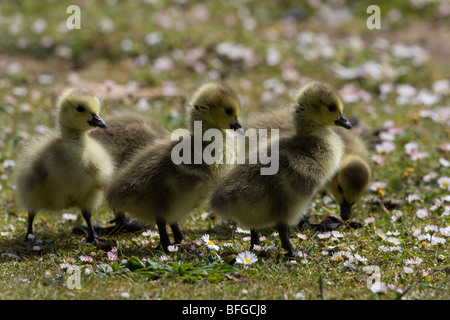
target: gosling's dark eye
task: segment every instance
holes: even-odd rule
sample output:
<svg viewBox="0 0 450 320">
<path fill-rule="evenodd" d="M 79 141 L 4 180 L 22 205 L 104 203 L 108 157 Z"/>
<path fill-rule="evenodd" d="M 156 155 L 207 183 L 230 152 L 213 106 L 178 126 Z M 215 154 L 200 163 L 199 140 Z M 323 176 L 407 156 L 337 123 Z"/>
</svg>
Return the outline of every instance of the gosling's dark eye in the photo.
<svg viewBox="0 0 450 320">
<path fill-rule="evenodd" d="M 332 104 L 328 105 L 328 109 L 330 112 L 334 112 L 338 109 L 337 108 L 336 104 Z"/>
<path fill-rule="evenodd" d="M 225 111 L 227 115 L 232 115 L 233 112 L 232 109 L 228 108 L 226 108 Z"/>
<path fill-rule="evenodd" d="M 343 191 L 342 187 L 338 184 L 337 186 L 340 193 L 343 193 Z"/>
<path fill-rule="evenodd" d="M 77 111 L 80 112 L 84 112 L 85 111 L 85 107 L 80 105 L 78 106 L 77 107 Z"/>
</svg>

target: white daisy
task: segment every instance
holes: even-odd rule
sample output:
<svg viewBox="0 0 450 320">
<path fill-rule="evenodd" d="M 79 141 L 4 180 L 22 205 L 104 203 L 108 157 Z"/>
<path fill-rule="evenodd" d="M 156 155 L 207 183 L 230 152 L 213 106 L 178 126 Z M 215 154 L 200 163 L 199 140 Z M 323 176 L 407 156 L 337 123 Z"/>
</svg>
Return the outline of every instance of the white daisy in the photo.
<svg viewBox="0 0 450 320">
<path fill-rule="evenodd" d="M 63 213 L 62 215 L 62 219 L 64 220 L 68 220 L 75 221 L 77 220 L 77 216 L 76 214 L 68 213 Z"/>
<path fill-rule="evenodd" d="M 220 248 L 217 244 L 216 246 L 212 240 L 210 240 L 209 234 L 206 234 L 201 237 L 201 238 L 207 246 L 208 248 L 213 250 L 217 252 L 221 249 Z"/>
<path fill-rule="evenodd" d="M 450 166 L 450 161 L 447 160 L 443 158 L 439 158 L 439 161 L 442 166 L 447 168 L 448 167 Z"/>
<path fill-rule="evenodd" d="M 258 259 L 256 255 L 253 253 L 249 251 L 239 253 L 236 257 L 236 263 L 241 264 L 242 264 L 245 266 L 255 263 Z"/>
<path fill-rule="evenodd" d="M 433 172 L 431 172 L 423 177 L 424 182 L 430 182 L 430 181 L 435 179 L 437 177 L 437 173 L 432 171 Z"/>
<path fill-rule="evenodd" d="M 236 233 L 249 234 L 250 234 L 250 230 L 245 230 L 238 227 L 236 230 Z"/>
<path fill-rule="evenodd" d="M 93 258 L 90 256 L 81 256 L 79 257 L 81 261 L 85 262 L 89 262 L 89 263 L 93 262 Z"/>
<path fill-rule="evenodd" d="M 415 201 L 420 201 L 420 196 L 416 194 L 409 194 L 407 197 L 408 204 L 409 203 L 411 203 Z"/>
<path fill-rule="evenodd" d="M 414 269 L 413 269 L 409 267 L 404 266 L 406 267 L 404 267 L 404 272 L 410 274 L 414 273 Z"/>
<path fill-rule="evenodd" d="M 447 189 L 445 190 L 450 191 L 450 177 L 447 177 L 446 176 L 439 178 L 437 181 L 441 189 Z"/>
<path fill-rule="evenodd" d="M 376 145 L 375 148 L 378 154 L 379 153 L 390 153 L 394 151 L 395 149 L 395 144 L 389 141 L 384 141 L 381 143 Z"/>
<path fill-rule="evenodd" d="M 428 211 L 425 209 L 418 209 L 416 212 L 416 216 L 421 219 L 422 219 L 428 216 Z"/>
<path fill-rule="evenodd" d="M 381 189 L 384 189 L 386 187 L 386 183 L 382 182 L 375 182 L 371 183 L 371 184 L 369 188 L 372 191 L 377 191 Z"/>
</svg>

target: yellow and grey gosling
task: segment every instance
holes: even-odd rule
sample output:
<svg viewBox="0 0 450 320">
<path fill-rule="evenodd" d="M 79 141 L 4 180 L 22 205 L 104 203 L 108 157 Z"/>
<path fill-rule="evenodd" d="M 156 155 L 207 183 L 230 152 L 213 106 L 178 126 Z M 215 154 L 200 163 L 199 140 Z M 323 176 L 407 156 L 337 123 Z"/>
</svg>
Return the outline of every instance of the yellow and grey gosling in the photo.
<svg viewBox="0 0 450 320">
<path fill-rule="evenodd" d="M 350 219 L 352 212 L 352 207 L 356 201 L 360 199 L 369 186 L 371 177 L 371 170 L 369 158 L 369 152 L 366 144 L 358 135 L 340 128 L 333 128 L 338 135 L 342 138 L 345 147 L 344 154 L 340 164 L 339 169 L 335 176 L 326 184 L 325 188 L 340 205 L 340 213 L 342 220 L 346 221 Z"/>
<path fill-rule="evenodd" d="M 164 126 L 154 119 L 134 114 L 121 113 L 117 115 L 107 118 L 108 127 L 104 129 L 99 128 L 90 131 L 89 135 L 103 145 L 114 158 L 117 172 L 126 165 L 139 150 L 152 145 L 161 139 L 165 139 L 171 134 Z M 114 212 L 114 220 L 115 226 L 106 228 L 101 228 L 99 232 L 107 234 L 113 234 L 119 232 L 125 233 L 142 230 L 143 225 L 128 220 L 124 212 Z"/>
<path fill-rule="evenodd" d="M 320 82 L 311 82 L 300 88 L 295 97 L 295 104 L 292 114 L 294 133 L 282 137 L 277 141 L 271 140 L 279 145 L 279 171 L 273 175 L 260 175 L 261 164 L 248 164 L 236 165 L 215 187 L 210 198 L 210 204 L 214 212 L 226 219 L 232 219 L 251 229 L 251 249 L 260 243 L 258 229 L 274 226 L 278 229 L 282 246 L 287 252 L 287 256 L 294 256 L 295 253 L 288 236 L 288 226 L 298 223 L 314 194 L 328 182 L 337 171 L 343 154 L 344 145 L 342 141 L 330 127 L 336 125 L 351 129 L 351 124 L 343 115 L 343 105 L 336 91 L 328 85 Z"/>
<path fill-rule="evenodd" d="M 35 138 L 24 145 L 19 155 L 15 172 L 16 193 L 18 201 L 28 212 L 28 226 L 25 241 L 33 234 L 33 219 L 39 210 L 56 211 L 72 207 L 79 207 L 88 227 L 87 242 L 97 242 L 96 235 L 91 224 L 91 213 L 99 207 L 104 201 L 104 191 L 112 176 L 114 169 L 113 160 L 101 144 L 88 136 L 87 132 L 94 127 L 106 128 L 106 124 L 99 116 L 101 106 L 99 100 L 95 94 L 89 90 L 82 88 L 68 88 L 62 92 L 57 102 L 59 131 L 55 131 L 48 135 Z"/>
<path fill-rule="evenodd" d="M 340 164 L 338 172 L 333 177 L 325 186 L 325 190 L 339 203 L 341 212 L 341 217 L 344 221 L 350 219 L 353 205 L 364 193 L 367 189 L 371 178 L 371 171 L 368 148 L 364 140 L 354 132 L 340 127 L 331 128 L 340 136 L 344 143 L 344 154 Z M 249 118 L 245 125 L 247 128 L 260 129 L 279 129 L 280 136 L 288 136 L 294 132 L 294 125 L 291 120 L 289 107 L 283 106 L 261 114 Z"/>
<path fill-rule="evenodd" d="M 107 193 L 107 199 L 112 209 L 126 212 L 143 222 L 156 222 L 160 236 L 160 248 L 167 252 L 170 241 L 166 228 L 167 222 L 173 231 L 175 243 L 181 243 L 185 239 L 177 223 L 186 218 L 195 207 L 201 204 L 214 184 L 224 173 L 224 165 L 214 164 L 206 164 L 202 158 L 201 163 L 196 164 L 194 160 L 195 154 L 203 151 L 209 143 L 202 142 L 199 150 L 195 149 L 194 121 L 200 121 L 202 125 L 202 137 L 205 130 L 213 128 L 220 129 L 223 135 L 226 129 L 232 128 L 236 130 L 242 127 L 237 119 L 240 110 L 240 106 L 237 95 L 229 88 L 221 84 L 213 82 L 209 82 L 200 86 L 194 93 L 187 107 L 189 130 L 183 138 L 191 141 L 190 164 L 186 163 L 175 164 L 172 159 L 172 150 L 180 142 L 167 139 L 149 147 L 142 149 L 119 173 L 108 188 Z"/>
</svg>

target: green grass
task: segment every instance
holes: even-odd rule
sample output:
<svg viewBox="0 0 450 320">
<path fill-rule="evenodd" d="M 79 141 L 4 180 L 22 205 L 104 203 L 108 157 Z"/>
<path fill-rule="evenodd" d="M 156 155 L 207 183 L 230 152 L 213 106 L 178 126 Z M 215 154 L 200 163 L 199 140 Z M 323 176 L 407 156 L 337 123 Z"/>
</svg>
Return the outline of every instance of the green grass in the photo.
<svg viewBox="0 0 450 320">
<path fill-rule="evenodd" d="M 440 52 L 450 52 L 445 41 L 437 48 L 425 29 L 432 25 L 443 32 L 449 28 L 449 22 L 439 11 L 439 2 L 417 6 L 403 1 L 381 3 L 382 30 L 366 29 L 366 8 L 371 2 L 349 2 L 331 12 L 347 11 L 347 18 L 332 26 L 334 16 L 324 6 L 300 5 L 281 0 L 264 3 L 257 1 L 196 1 L 169 5 L 160 0 L 152 4 L 141 1 L 98 1 L 81 4 L 82 29 L 62 32 L 67 16 L 65 2 L 31 1 L 4 1 L 0 6 L 0 219 L 0 299 L 369 299 L 430 299 L 445 300 L 449 299 L 448 200 L 448 191 L 438 184 L 438 179 L 450 176 L 449 168 L 440 162 L 450 159 L 449 151 L 441 148 L 449 139 L 449 90 L 438 95 L 438 101 L 428 106 L 411 98 L 402 103 L 396 90 L 403 85 L 413 85 L 415 98 L 422 89 L 437 95 L 433 88 L 437 80 L 448 78 L 450 67 Z M 353 229 L 342 226 L 334 234 L 291 228 L 291 242 L 301 255 L 293 260 L 284 260 L 278 237 L 272 230 L 263 230 L 264 240 L 256 262 L 246 267 L 233 263 L 236 253 L 249 249 L 248 234 L 239 233 L 236 226 L 207 214 L 207 207 L 201 208 L 180 225 L 187 239 L 196 245 L 194 250 L 186 251 L 184 247 L 168 254 L 153 250 L 159 239 L 150 233 L 106 237 L 114 249 L 114 253 L 83 245 L 83 236 L 71 233 L 75 223 L 84 223 L 80 216 L 76 222 L 63 219 L 61 214 L 39 214 L 34 222 L 37 238 L 51 240 L 50 244 L 25 245 L 21 243 L 26 229 L 26 213 L 16 205 L 12 178 L 18 147 L 31 136 L 55 125 L 55 98 L 65 84 L 74 83 L 88 86 L 102 97 L 104 117 L 121 109 L 157 118 L 170 129 L 184 125 L 183 103 L 197 84 L 210 77 L 218 77 L 236 90 L 242 100 L 242 125 L 252 113 L 288 102 L 299 81 L 305 78 L 327 81 L 340 90 L 345 101 L 345 115 L 359 119 L 361 133 L 371 144 L 373 154 L 384 157 L 384 164 L 373 163 L 373 181 L 386 183 L 382 189 L 367 192 L 354 208 L 353 219 L 363 223 L 363 228 Z M 379 63 L 385 72 L 380 78 L 367 73 L 352 79 L 340 79 L 333 71 L 336 63 L 348 68 L 357 68 L 369 61 Z M 317 194 L 309 211 L 318 220 L 338 211 L 338 206 L 322 194 Z M 400 43 L 420 46 L 430 54 L 428 59 L 414 63 L 414 58 L 396 54 L 394 47 Z M 395 148 L 391 153 L 378 153 L 374 147 L 380 142 L 377 130 L 390 132 L 401 128 L 392 141 Z M 81 267 L 81 289 L 68 289 L 67 265 Z M 234 59 L 218 52 L 218 45 L 233 42 L 238 53 L 243 47 L 249 55 Z M 387 286 L 378 293 L 368 289 L 374 268 L 379 268 L 380 281 Z M 415 161 L 405 151 L 405 144 L 416 141 L 419 152 L 427 152 L 427 157 Z M 107 225 L 113 214 L 105 206 L 93 217 L 102 227 Z M 441 107 L 447 107 L 444 121 L 423 116 L 423 110 L 434 112 Z M 266 64 L 266 56 L 270 48 L 277 48 L 281 60 L 273 65 Z M 371 99 L 358 98 L 353 103 L 344 89 L 362 90 Z M 206 233 L 220 249 L 218 253 L 208 248 L 201 239 Z M 157 58 L 170 58 L 171 68 L 158 70 Z M 162 37 L 160 42 L 149 44 L 145 36 L 156 31 Z M 46 27 L 40 34 L 31 27 L 39 19 L 44 19 Z M 381 84 L 392 85 L 392 91 L 381 97 Z M 299 14 L 299 20 L 282 20 L 288 12 Z M 138 99 L 145 99 L 149 106 L 137 110 Z M 123 50 L 124 39 L 133 41 L 131 50 Z M 139 85 L 138 91 L 128 90 L 133 80 Z M 107 91 L 105 81 L 114 81 L 113 90 Z M 395 16 L 395 8 L 403 15 L 398 21 L 389 17 Z M 428 215 L 422 218 L 416 214 L 426 208 Z M 324 45 L 332 48 L 331 55 L 324 54 Z M 172 84 L 177 88 L 173 94 L 166 94 Z M 432 172 L 436 175 L 430 181 L 423 178 Z M 410 195 L 417 195 L 420 199 L 408 201 Z M 107 30 L 109 21 L 114 23 L 113 30 Z M 63 211 L 78 214 L 75 209 Z M 43 75 L 51 75 L 49 82 Z"/>
</svg>

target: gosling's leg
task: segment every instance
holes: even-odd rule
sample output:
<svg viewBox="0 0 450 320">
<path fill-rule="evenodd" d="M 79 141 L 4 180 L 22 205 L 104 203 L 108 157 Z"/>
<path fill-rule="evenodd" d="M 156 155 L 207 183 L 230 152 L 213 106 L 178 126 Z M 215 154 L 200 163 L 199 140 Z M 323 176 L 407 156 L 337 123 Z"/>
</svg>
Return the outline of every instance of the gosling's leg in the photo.
<svg viewBox="0 0 450 320">
<path fill-rule="evenodd" d="M 87 228 L 88 234 L 86 240 L 86 242 L 90 243 L 94 243 L 97 244 L 98 238 L 92 225 L 91 220 L 91 214 L 90 210 L 84 209 L 82 211 L 82 215 L 85 220 L 87 224 Z"/>
<path fill-rule="evenodd" d="M 174 236 L 174 243 L 176 244 L 180 244 L 184 242 L 185 242 L 185 238 L 179 227 L 178 223 L 172 223 L 174 224 L 170 224 L 170 226 Z"/>
<path fill-rule="evenodd" d="M 166 221 L 163 219 L 157 219 L 156 222 L 158 229 L 160 237 L 160 242 L 156 249 L 160 250 L 162 249 L 162 250 L 167 253 L 169 252 L 168 250 L 168 246 L 171 245 L 169 237 L 167 232 L 166 225 Z"/>
<path fill-rule="evenodd" d="M 349 220 L 351 216 L 353 203 L 350 203 L 348 202 L 344 199 L 342 203 L 340 204 L 341 214 L 340 212 L 341 218 L 344 222 L 345 221 Z"/>
<path fill-rule="evenodd" d="M 281 224 L 277 226 L 277 228 L 281 242 L 282 246 L 287 252 L 286 256 L 291 257 L 295 257 L 295 252 L 289 239 L 288 234 L 288 226 L 285 224 Z"/>
<path fill-rule="evenodd" d="M 252 229 L 250 232 L 251 232 L 251 243 L 250 250 L 253 250 L 255 245 L 260 246 L 259 233 L 257 230 Z"/>
<path fill-rule="evenodd" d="M 33 222 L 36 215 L 36 212 L 32 211 L 29 211 L 28 214 L 28 218 L 27 232 L 23 241 L 25 243 L 29 241 L 30 234 L 32 236 L 34 236 L 33 231 Z"/>
</svg>

